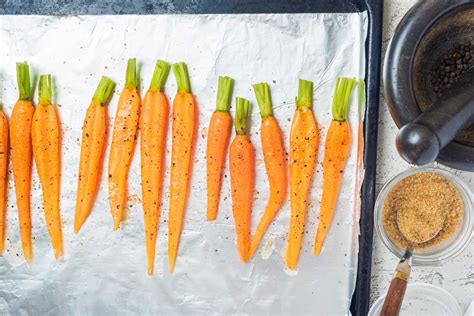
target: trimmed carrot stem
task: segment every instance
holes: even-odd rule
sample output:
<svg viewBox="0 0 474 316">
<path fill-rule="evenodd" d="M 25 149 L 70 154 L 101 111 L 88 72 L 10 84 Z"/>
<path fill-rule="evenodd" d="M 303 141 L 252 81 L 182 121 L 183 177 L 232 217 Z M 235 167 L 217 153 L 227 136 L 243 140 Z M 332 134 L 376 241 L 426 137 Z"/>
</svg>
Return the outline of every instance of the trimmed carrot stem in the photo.
<svg viewBox="0 0 474 316">
<path fill-rule="evenodd" d="M 30 200 L 31 184 L 32 162 L 32 151 L 31 128 L 34 112 L 34 108 L 31 99 L 30 77 L 28 63 L 16 63 L 19 94 L 19 98 L 14 107 L 11 116 L 10 132 L 11 154 L 12 166 L 15 188 L 16 200 L 18 208 L 18 215 L 20 234 L 24 258 L 28 263 L 32 260 L 31 229 L 31 215 Z"/>
<path fill-rule="evenodd" d="M 19 100 L 31 100 L 31 87 L 29 69 L 28 63 L 24 62 L 22 63 L 16 63 L 17 79 L 18 86 L 19 92 Z"/>
<path fill-rule="evenodd" d="M 159 59 L 156 63 L 154 71 L 150 85 L 149 90 L 154 92 L 159 91 L 157 92 L 161 92 L 164 90 L 164 86 L 169 74 L 170 70 L 170 66 L 167 62 L 160 60 Z"/>
<path fill-rule="evenodd" d="M 189 93 L 191 92 L 191 88 L 189 78 L 189 76 L 186 64 L 183 62 L 179 62 L 174 64 L 173 65 L 173 71 L 175 75 L 178 87 L 178 93 Z"/>
<path fill-rule="evenodd" d="M 107 77 L 103 76 L 100 81 L 92 99 L 92 100 L 97 102 L 103 105 L 106 105 L 109 101 L 113 93 L 114 87 L 115 89 L 115 84 L 112 80 Z"/>
<path fill-rule="evenodd" d="M 242 98 L 237 98 L 236 103 L 236 135 L 230 147 L 230 174 L 233 216 L 236 230 L 237 248 L 241 263 L 247 262 L 249 258 L 250 242 L 251 209 L 253 200 L 255 181 L 255 155 L 253 146 L 248 136 L 248 120 L 251 110 L 250 102 Z"/>
<path fill-rule="evenodd" d="M 260 219 L 256 230 L 251 242 L 250 251 L 251 258 L 257 249 L 269 226 L 277 214 L 286 199 L 288 182 L 287 177 L 287 165 L 285 159 L 285 152 L 282 134 L 277 122 L 272 113 L 272 106 L 269 88 L 268 84 L 264 83 L 253 85 L 262 120 L 261 127 L 261 140 L 266 170 L 270 188 L 270 196 L 263 214 Z"/>
<path fill-rule="evenodd" d="M 243 98 L 237 97 L 236 100 L 236 111 L 235 126 L 235 130 L 236 134 L 241 135 L 245 135 L 247 134 L 248 122 L 249 115 L 251 111 L 251 105 L 249 101 Z"/>
<path fill-rule="evenodd" d="M 52 81 L 51 76 L 52 75 L 48 74 L 46 75 L 42 75 L 40 76 L 39 85 L 39 101 L 42 102 L 50 103 L 51 102 L 52 94 Z"/>
<path fill-rule="evenodd" d="M 86 112 L 86 116 L 83 123 L 81 148 L 78 178 L 78 184 L 74 224 L 74 232 L 78 233 L 88 217 L 93 207 L 99 188 L 107 137 L 108 113 L 107 104 L 114 90 L 115 84 L 112 80 L 106 77 L 102 77 Z"/>
<path fill-rule="evenodd" d="M 346 78 L 337 78 L 332 105 L 333 115 L 333 119 L 328 130 L 325 143 L 325 151 L 323 163 L 323 191 L 321 200 L 318 226 L 315 239 L 314 251 L 314 255 L 319 255 L 327 235 L 335 210 L 342 179 L 342 175 L 349 155 L 351 139 L 350 126 L 347 120 L 348 110 L 351 93 L 356 83 L 356 79 Z"/>
<path fill-rule="evenodd" d="M 219 77 L 216 105 L 216 111 L 212 114 L 208 130 L 208 135 L 206 151 L 207 191 L 207 220 L 212 221 L 216 219 L 218 210 L 220 195 L 222 180 L 222 175 L 226 157 L 231 132 L 232 118 L 229 113 L 229 109 L 234 80 L 229 77 Z"/>
<path fill-rule="evenodd" d="M 216 105 L 216 111 L 223 112 L 227 112 L 229 111 L 230 103 L 231 98 L 233 89 L 234 81 L 232 78 L 225 76 L 221 76 L 218 80 L 218 85 Z"/>
<path fill-rule="evenodd" d="M 128 60 L 127 65 L 126 76 L 126 80 L 125 87 L 131 89 L 137 89 L 138 85 L 138 79 L 136 67 L 136 58 L 132 58 Z"/>
<path fill-rule="evenodd" d="M 262 118 L 263 119 L 267 117 L 273 116 L 272 106 L 270 93 L 269 86 L 267 83 L 259 83 L 253 85 L 254 92 L 255 94 L 260 111 L 260 114 Z"/>
</svg>

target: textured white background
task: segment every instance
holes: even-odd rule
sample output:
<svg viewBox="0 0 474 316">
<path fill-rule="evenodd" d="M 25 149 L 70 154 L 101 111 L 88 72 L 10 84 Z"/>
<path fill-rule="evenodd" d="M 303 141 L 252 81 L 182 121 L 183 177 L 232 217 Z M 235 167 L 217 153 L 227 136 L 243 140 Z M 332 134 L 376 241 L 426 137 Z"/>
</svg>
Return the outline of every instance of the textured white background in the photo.
<svg viewBox="0 0 474 316">
<path fill-rule="evenodd" d="M 450 292 L 459 302 L 464 310 L 474 298 L 474 242 L 471 242 L 468 248 L 459 256 L 446 263 L 441 267 L 413 267 L 411 281 L 429 283 L 440 286 Z M 398 130 L 389 113 L 382 91 L 380 107 L 378 143 L 377 178 L 377 186 L 378 190 L 391 176 L 411 167 L 397 154 L 395 147 L 395 137 Z M 388 287 L 398 260 L 382 243 L 378 237 L 374 235 L 374 246 L 373 250 L 371 302 L 385 293 Z M 384 53 L 395 28 L 402 17 L 416 1 L 412 0 L 385 0 L 384 17 L 383 48 Z M 457 174 L 474 190 L 474 173 L 451 170 Z"/>
<path fill-rule="evenodd" d="M 344 177 L 343 188 L 333 226 L 322 255 L 316 258 L 311 255 L 321 186 L 321 169 L 315 175 L 308 222 L 298 273 L 284 271 L 282 256 L 288 227 L 289 207 L 285 204 L 275 224 L 271 226 L 264 241 L 266 250 L 245 266 L 239 263 L 235 246 L 228 177 L 224 179 L 221 208 L 216 223 L 205 223 L 205 151 L 206 127 L 215 105 L 216 84 L 219 75 L 229 75 L 236 79 L 234 94 L 254 100 L 251 84 L 263 81 L 270 82 L 276 116 L 287 139 L 299 77 L 316 81 L 314 110 L 322 127 L 329 126 L 331 98 L 336 76 L 364 77 L 365 14 L 322 15 L 190 16 L 1 17 L 0 50 L 0 89 L 5 110 L 9 114 L 17 96 L 14 62 L 28 59 L 34 74 L 52 72 L 55 82 L 55 95 L 63 125 L 63 172 L 61 197 L 65 258 L 59 262 L 54 262 L 42 215 L 40 187 L 34 170 L 32 214 L 35 258 L 32 265 L 23 264 L 19 240 L 13 186 L 9 187 L 8 238 L 6 253 L 0 260 L 0 314 L 26 312 L 34 314 L 158 312 L 204 313 L 221 312 L 291 312 L 316 311 L 326 314 L 346 312 L 352 292 L 357 248 L 352 242 L 357 231 L 353 212 L 356 147 L 354 142 Z M 138 149 L 131 167 L 129 181 L 129 218 L 122 229 L 114 234 L 106 194 L 106 177 L 102 178 L 101 189 L 94 209 L 78 237 L 72 231 L 81 128 L 85 110 L 101 75 L 108 75 L 117 82 L 117 90 L 110 104 L 109 114 L 113 120 L 119 93 L 123 85 L 127 57 L 137 57 L 141 64 L 142 86 L 148 87 L 155 60 L 161 58 L 171 62 L 184 61 L 188 63 L 191 82 L 200 110 L 200 123 L 191 193 L 175 273 L 171 276 L 167 271 L 166 240 L 169 190 L 167 173 L 154 277 L 147 277 L 142 212 L 140 201 Z M 257 198 L 253 210 L 254 228 L 268 196 L 258 130 L 260 123 L 258 112 L 256 108 L 252 117 L 251 138 L 257 149 Z M 354 102 L 349 116 L 355 138 L 357 111 Z M 171 97 L 176 91 L 174 78 L 171 74 L 165 89 Z"/>
</svg>

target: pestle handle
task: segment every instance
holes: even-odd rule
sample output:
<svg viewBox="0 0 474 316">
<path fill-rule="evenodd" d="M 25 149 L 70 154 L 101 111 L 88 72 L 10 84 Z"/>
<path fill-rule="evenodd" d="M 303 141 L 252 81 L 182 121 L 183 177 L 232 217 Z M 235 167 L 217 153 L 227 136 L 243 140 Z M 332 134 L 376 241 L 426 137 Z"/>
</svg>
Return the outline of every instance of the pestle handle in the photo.
<svg viewBox="0 0 474 316">
<path fill-rule="evenodd" d="M 423 165 L 433 162 L 444 147 L 453 140 L 460 131 L 474 122 L 474 69 L 472 68 L 463 74 L 443 96 L 435 102 L 423 113 L 418 116 L 414 121 L 403 126 L 397 135 L 396 142 L 396 146 L 399 153 L 407 162 L 419 165 Z"/>
</svg>

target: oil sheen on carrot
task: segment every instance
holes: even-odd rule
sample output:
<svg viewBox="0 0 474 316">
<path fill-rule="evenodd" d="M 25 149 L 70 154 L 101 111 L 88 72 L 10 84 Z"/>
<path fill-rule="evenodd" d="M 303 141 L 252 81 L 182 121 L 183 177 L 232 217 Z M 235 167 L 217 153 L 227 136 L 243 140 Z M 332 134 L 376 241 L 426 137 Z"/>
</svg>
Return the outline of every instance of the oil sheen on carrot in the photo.
<svg viewBox="0 0 474 316">
<path fill-rule="evenodd" d="M 313 98 L 313 84 L 311 81 L 301 80 L 299 82 L 298 97 L 296 101 L 296 109 L 293 117 L 290 134 L 290 208 L 291 212 L 290 219 L 290 227 L 288 237 L 288 246 L 286 258 L 286 264 L 288 268 L 293 270 L 297 268 L 300 252 L 305 224 L 309 193 L 316 162 L 317 153 L 319 142 L 318 125 L 311 109 Z"/>
<path fill-rule="evenodd" d="M 166 140 L 169 116 L 169 104 L 168 99 L 164 92 L 164 86 L 169 73 L 170 68 L 169 64 L 163 61 L 159 60 L 156 64 L 150 86 L 143 100 L 140 116 L 139 126 L 141 135 L 140 140 L 142 201 L 144 216 L 147 260 L 147 271 L 148 275 L 153 275 L 156 241 L 162 203 L 163 180 L 165 165 Z"/>
<path fill-rule="evenodd" d="M 141 102 L 138 87 L 138 80 L 135 59 L 129 59 L 127 66 L 125 86 L 122 91 L 118 102 L 113 129 L 112 140 L 109 156 L 108 171 L 108 179 L 109 201 L 111 211 L 114 223 L 114 231 L 118 229 L 124 216 L 124 210 L 127 198 L 128 173 L 133 157 L 138 130 L 140 108 Z"/>
<path fill-rule="evenodd" d="M 206 157 L 207 169 L 207 221 L 214 221 L 217 217 L 222 180 L 222 175 L 226 159 L 228 146 L 231 134 L 232 120 L 229 109 L 234 80 L 229 77 L 219 77 L 217 94 L 216 109 L 212 115 L 209 125 L 207 137 Z"/>
<path fill-rule="evenodd" d="M 248 133 L 248 121 L 251 110 L 250 102 L 242 98 L 236 98 L 236 114 L 235 127 L 236 135 L 233 140 L 230 147 L 230 176 L 232 203 L 232 211 L 235 224 L 237 244 L 237 249 L 241 262 L 244 263 L 249 260 L 250 242 L 251 212 L 255 183 L 255 157 L 254 148 L 250 141 Z"/>
<path fill-rule="evenodd" d="M 104 154 L 107 140 L 108 114 L 107 104 L 112 94 L 116 84 L 110 79 L 103 76 L 97 88 L 90 104 L 86 112 L 86 116 L 83 123 L 81 148 L 78 178 L 78 185 L 74 223 L 74 232 L 78 233 L 91 212 L 98 190 L 100 183 L 100 178 L 102 171 Z"/>
<path fill-rule="evenodd" d="M 170 186 L 170 205 L 168 223 L 168 248 L 169 270 L 171 273 L 174 271 L 184 219 L 188 196 L 191 177 L 194 150 L 195 134 L 195 130 L 198 118 L 198 111 L 196 102 L 191 90 L 187 68 L 185 63 L 177 63 L 173 65 L 173 71 L 177 81 L 178 90 L 173 102 L 172 115 L 172 142 L 171 163 Z"/>
<path fill-rule="evenodd" d="M 60 123 L 56 107 L 51 104 L 52 87 L 50 75 L 41 75 L 39 82 L 39 101 L 34 113 L 32 125 L 32 140 L 33 154 L 42 188 L 43 196 L 43 204 L 46 223 L 51 240 L 52 246 L 57 261 L 63 254 L 62 234 L 60 212 L 60 180 L 61 172 L 60 149 Z"/>
<path fill-rule="evenodd" d="M 18 209 L 18 215 L 20 234 L 24 257 L 27 262 L 31 261 L 33 256 L 31 240 L 31 218 L 30 199 L 31 185 L 32 163 L 32 151 L 31 128 L 34 112 L 34 107 L 32 101 L 29 67 L 27 63 L 16 63 L 19 98 L 14 107 L 11 115 L 10 124 L 10 137 L 12 168 L 15 187 L 16 202 Z"/>
<path fill-rule="evenodd" d="M 356 83 L 356 79 L 346 78 L 337 78 L 332 105 L 333 117 L 326 136 L 325 147 L 325 151 L 323 163 L 323 189 L 320 207 L 319 221 L 315 239 L 314 251 L 314 255 L 319 255 L 330 227 L 335 210 L 344 170 L 349 155 L 351 140 L 351 135 L 350 126 L 347 120 L 351 93 Z"/>
<path fill-rule="evenodd" d="M 285 159 L 285 152 L 282 133 L 276 120 L 273 114 L 269 85 L 266 83 L 260 83 L 253 86 L 259 108 L 260 109 L 261 123 L 260 133 L 266 171 L 270 188 L 270 196 L 264 211 L 260 219 L 251 242 L 250 251 L 250 257 L 252 257 L 257 249 L 269 226 L 272 222 L 282 206 L 286 199 L 288 182 L 287 181 L 287 165 Z"/>
</svg>

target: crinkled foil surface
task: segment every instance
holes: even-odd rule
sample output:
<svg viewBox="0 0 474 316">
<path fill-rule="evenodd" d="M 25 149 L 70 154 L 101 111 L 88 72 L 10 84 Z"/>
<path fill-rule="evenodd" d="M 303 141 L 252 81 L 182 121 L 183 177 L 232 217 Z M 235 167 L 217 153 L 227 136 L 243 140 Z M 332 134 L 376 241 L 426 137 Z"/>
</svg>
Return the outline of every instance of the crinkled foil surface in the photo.
<svg viewBox="0 0 474 316">
<path fill-rule="evenodd" d="M 62 150 L 61 209 L 65 255 L 58 263 L 54 259 L 45 225 L 37 171 L 33 168 L 32 209 L 34 262 L 26 265 L 22 256 L 12 174 L 8 188 L 7 240 L 4 255 L 0 259 L 0 313 L 16 315 L 75 315 L 154 314 L 214 314 L 227 313 L 290 314 L 307 313 L 325 315 L 347 313 L 356 278 L 357 258 L 358 210 L 354 211 L 357 200 L 357 142 L 353 141 L 335 217 L 322 254 L 318 258 L 312 255 L 322 184 L 321 165 L 315 172 L 300 263 L 296 272 L 286 270 L 283 260 L 289 223 L 289 202 L 285 204 L 263 240 L 259 253 L 247 264 L 239 263 L 232 215 L 228 170 L 226 165 L 218 220 L 206 223 L 205 153 L 207 126 L 215 105 L 218 75 L 227 75 L 235 78 L 234 96 L 249 98 L 254 104 L 251 128 L 251 139 L 256 148 L 256 187 L 252 218 L 254 231 L 269 194 L 259 136 L 260 119 L 251 84 L 264 81 L 270 83 L 275 115 L 283 131 L 287 148 L 291 121 L 299 77 L 315 81 L 314 111 L 320 125 L 321 141 L 318 162 L 322 161 L 324 150 L 323 141 L 330 122 L 332 94 L 337 76 L 364 77 L 364 46 L 367 29 L 366 12 L 357 14 L 176 15 L 80 16 L 0 16 L 0 98 L 4 110 L 9 116 L 17 97 L 15 61 L 28 61 L 35 79 L 42 73 L 51 73 L 54 78 L 54 101 L 58 106 L 63 131 Z M 141 202 L 139 148 L 136 150 L 129 177 L 128 219 L 119 231 L 112 232 L 113 223 L 107 200 L 107 178 L 103 176 L 98 197 L 91 215 L 77 236 L 72 232 L 82 123 L 93 93 L 102 75 L 108 76 L 118 83 L 109 107 L 110 126 L 112 126 L 119 94 L 124 84 L 126 60 L 135 56 L 140 64 L 142 95 L 148 87 L 156 59 L 187 62 L 193 91 L 199 106 L 199 125 L 194 169 L 189 200 L 175 272 L 171 276 L 167 269 L 167 227 L 169 187 L 170 136 L 168 142 L 163 209 L 159 229 L 154 277 L 147 277 L 143 217 Z M 353 92 L 350 119 L 354 141 L 358 130 L 357 96 Z M 176 92 L 175 78 L 171 73 L 165 88 L 170 100 Z"/>
</svg>

